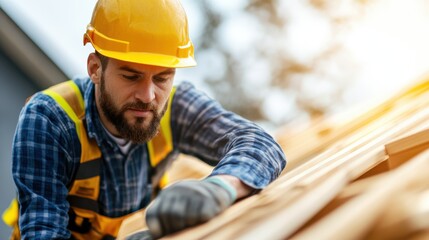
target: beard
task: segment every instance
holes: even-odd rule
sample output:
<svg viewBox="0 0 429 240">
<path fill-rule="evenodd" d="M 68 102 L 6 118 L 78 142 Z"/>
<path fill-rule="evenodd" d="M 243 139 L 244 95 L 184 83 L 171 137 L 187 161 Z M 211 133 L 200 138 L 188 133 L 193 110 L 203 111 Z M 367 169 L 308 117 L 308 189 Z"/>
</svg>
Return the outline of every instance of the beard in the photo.
<svg viewBox="0 0 429 240">
<path fill-rule="evenodd" d="M 104 75 L 102 73 L 100 87 L 100 107 L 107 119 L 109 121 L 113 124 L 121 137 L 134 143 L 140 144 L 145 143 L 154 137 L 158 132 L 161 119 L 167 108 L 167 102 L 159 114 L 157 106 L 151 103 L 145 103 L 139 100 L 126 104 L 120 108 L 115 106 L 112 96 L 106 91 L 104 83 Z M 136 117 L 134 124 L 128 122 L 125 116 L 125 112 L 130 109 L 151 111 L 153 116 L 148 125 L 144 127 L 145 117 Z"/>
</svg>

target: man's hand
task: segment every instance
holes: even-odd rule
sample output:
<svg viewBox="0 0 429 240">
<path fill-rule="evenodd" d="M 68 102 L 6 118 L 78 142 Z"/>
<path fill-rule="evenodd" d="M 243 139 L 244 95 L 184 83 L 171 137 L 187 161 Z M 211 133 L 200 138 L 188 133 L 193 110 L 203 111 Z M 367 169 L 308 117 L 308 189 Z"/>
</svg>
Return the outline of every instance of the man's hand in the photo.
<svg viewBox="0 0 429 240">
<path fill-rule="evenodd" d="M 187 180 L 176 183 L 165 189 L 160 194 L 148 208 L 146 212 L 146 223 L 153 237 L 158 238 L 176 232 L 185 228 L 205 222 L 217 215 L 232 204 L 236 199 L 236 191 L 228 182 L 217 177 L 211 177 L 201 181 L 193 180 Z"/>
</svg>

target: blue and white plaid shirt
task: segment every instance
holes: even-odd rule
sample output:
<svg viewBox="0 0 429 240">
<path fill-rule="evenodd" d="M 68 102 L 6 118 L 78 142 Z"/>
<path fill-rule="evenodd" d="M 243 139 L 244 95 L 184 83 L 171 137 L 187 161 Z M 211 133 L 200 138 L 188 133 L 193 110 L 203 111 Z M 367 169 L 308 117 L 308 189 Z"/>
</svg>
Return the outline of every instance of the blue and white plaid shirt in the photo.
<svg viewBox="0 0 429 240">
<path fill-rule="evenodd" d="M 19 222 L 23 239 L 66 239 L 71 236 L 67 229 L 69 204 L 66 199 L 69 187 L 78 168 L 80 160 L 80 144 L 74 124 L 56 102 L 47 95 L 36 93 L 22 110 L 17 127 L 13 147 L 13 177 L 17 187 L 20 206 L 20 217 Z M 179 152 L 196 156 L 207 163 L 216 166 L 211 175 L 226 174 L 236 176 L 248 185 L 256 189 L 262 189 L 280 175 L 286 163 L 284 154 L 273 138 L 256 125 L 224 109 L 216 102 L 197 90 L 189 83 L 179 84 L 172 104 L 171 123 L 173 137 L 174 151 L 169 157 L 177 156 Z M 147 194 L 151 192 L 150 179 L 150 166 L 146 144 L 133 145 L 125 156 L 116 144 L 105 132 L 99 118 L 94 99 L 94 85 L 88 78 L 75 80 L 83 94 L 85 99 L 87 131 L 90 138 L 95 138 L 102 152 L 103 157 L 100 174 L 100 192 L 99 201 L 100 213 L 110 217 L 122 216 L 142 208 L 148 204 Z"/>
</svg>

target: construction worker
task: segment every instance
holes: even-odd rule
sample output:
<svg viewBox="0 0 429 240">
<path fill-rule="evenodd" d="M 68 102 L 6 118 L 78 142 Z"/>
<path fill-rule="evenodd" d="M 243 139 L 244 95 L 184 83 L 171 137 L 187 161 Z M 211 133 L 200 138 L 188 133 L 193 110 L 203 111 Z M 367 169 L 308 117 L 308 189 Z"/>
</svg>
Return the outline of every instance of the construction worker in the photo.
<svg viewBox="0 0 429 240">
<path fill-rule="evenodd" d="M 196 66 L 193 45 L 189 37 L 187 18 L 179 0 L 121 0 L 99 0 L 94 9 L 92 18 L 84 36 L 84 43 L 91 43 L 95 50 L 87 58 L 87 69 L 89 77 L 70 80 L 33 95 L 21 112 L 14 139 L 13 150 L 13 178 L 17 187 L 19 207 L 19 229 L 22 239 L 108 239 L 115 238 L 124 219 L 147 208 L 145 218 L 151 237 L 157 238 L 209 220 L 241 198 L 247 197 L 263 188 L 278 177 L 286 163 L 284 154 L 272 137 L 256 125 L 224 109 L 216 102 L 186 82 L 173 87 L 176 68 Z M 165 172 L 179 153 L 191 154 L 216 167 L 207 178 L 199 180 L 183 180 L 172 184 L 161 190 L 166 181 Z"/>
</svg>

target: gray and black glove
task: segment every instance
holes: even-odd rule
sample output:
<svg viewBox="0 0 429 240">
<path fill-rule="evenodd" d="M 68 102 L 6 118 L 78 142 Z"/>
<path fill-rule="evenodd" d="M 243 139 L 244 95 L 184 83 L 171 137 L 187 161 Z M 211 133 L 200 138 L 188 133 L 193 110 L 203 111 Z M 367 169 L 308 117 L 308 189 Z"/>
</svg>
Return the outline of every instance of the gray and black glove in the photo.
<svg viewBox="0 0 429 240">
<path fill-rule="evenodd" d="M 231 205 L 236 199 L 236 190 L 227 182 L 217 177 L 211 177 L 201 181 L 195 180 L 186 180 L 178 182 L 163 190 L 146 211 L 146 223 L 153 237 L 158 238 L 207 221 L 217 215 Z"/>
</svg>

